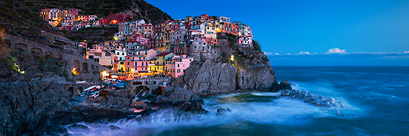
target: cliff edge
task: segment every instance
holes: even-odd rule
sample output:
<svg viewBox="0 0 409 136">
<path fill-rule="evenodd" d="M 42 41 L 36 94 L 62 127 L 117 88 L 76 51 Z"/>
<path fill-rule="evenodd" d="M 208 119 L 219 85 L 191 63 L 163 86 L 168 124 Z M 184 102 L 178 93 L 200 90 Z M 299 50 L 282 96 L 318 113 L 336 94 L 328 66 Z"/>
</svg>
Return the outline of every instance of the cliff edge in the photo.
<svg viewBox="0 0 409 136">
<path fill-rule="evenodd" d="M 283 89 L 291 89 L 287 81 L 279 84 L 275 77 L 275 74 L 266 55 L 260 50 L 258 43 L 254 41 L 254 47 L 241 48 L 235 41 L 237 41 L 237 37 L 235 35 L 219 35 L 218 37 L 219 45 L 212 47 L 216 53 L 210 56 L 205 54 L 197 55 L 198 56 L 195 60 L 185 72 L 185 75 L 180 78 L 175 80 L 172 84 L 192 91 L 196 94 L 207 95 L 213 95 L 234 92 L 238 90 L 250 90 L 273 91 L 277 91 Z"/>
</svg>

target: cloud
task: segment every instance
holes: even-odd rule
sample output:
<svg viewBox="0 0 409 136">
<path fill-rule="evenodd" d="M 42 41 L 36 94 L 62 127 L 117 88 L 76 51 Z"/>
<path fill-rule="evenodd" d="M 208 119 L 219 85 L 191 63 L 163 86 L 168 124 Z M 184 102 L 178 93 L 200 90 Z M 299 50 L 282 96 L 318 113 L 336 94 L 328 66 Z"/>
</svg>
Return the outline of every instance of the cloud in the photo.
<svg viewBox="0 0 409 136">
<path fill-rule="evenodd" d="M 405 51 L 404 53 L 407 54 L 405 53 L 409 53 L 409 51 Z"/>
<path fill-rule="evenodd" d="M 272 55 L 272 52 L 265 52 L 264 50 L 264 54 L 267 55 Z"/>
<path fill-rule="evenodd" d="M 346 50 L 344 49 L 340 50 L 342 49 L 336 48 L 332 48 L 330 49 L 326 52 L 330 54 L 339 53 L 346 53 Z"/>
<path fill-rule="evenodd" d="M 299 53 L 298 54 L 302 55 L 311 54 L 307 51 L 302 51 Z"/>
<path fill-rule="evenodd" d="M 275 53 L 275 55 L 281 55 L 279 53 Z"/>
</svg>

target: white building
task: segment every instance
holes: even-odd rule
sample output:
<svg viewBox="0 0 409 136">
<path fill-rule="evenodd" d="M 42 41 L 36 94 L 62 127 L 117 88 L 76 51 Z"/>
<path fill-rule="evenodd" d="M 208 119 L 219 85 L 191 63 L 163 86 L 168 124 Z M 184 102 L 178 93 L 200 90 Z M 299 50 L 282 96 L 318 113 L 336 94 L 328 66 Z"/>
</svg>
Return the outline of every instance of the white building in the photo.
<svg viewBox="0 0 409 136">
<path fill-rule="evenodd" d="M 228 17 L 219 16 L 218 18 L 217 16 L 217 22 L 219 23 L 223 22 L 224 23 L 230 23 L 230 18 Z"/>
</svg>

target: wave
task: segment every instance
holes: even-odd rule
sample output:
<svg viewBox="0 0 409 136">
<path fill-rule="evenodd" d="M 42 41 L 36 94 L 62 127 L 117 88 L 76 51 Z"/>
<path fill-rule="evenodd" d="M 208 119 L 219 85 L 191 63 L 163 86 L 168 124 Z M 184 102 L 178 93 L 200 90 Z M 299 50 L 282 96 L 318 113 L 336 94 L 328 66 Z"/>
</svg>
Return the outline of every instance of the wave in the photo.
<svg viewBox="0 0 409 136">
<path fill-rule="evenodd" d="M 351 103 L 350 99 L 348 99 L 344 96 L 351 95 L 363 95 L 361 94 L 356 94 L 356 92 L 343 92 L 343 91 L 339 89 L 335 89 L 333 84 L 326 82 L 308 83 L 298 82 L 292 83 L 292 88 L 295 90 L 304 90 L 314 94 L 320 95 L 324 97 L 333 97 L 337 100 L 341 101 L 344 105 L 344 108 L 336 109 L 338 110 L 344 115 L 351 118 L 355 118 L 359 116 L 364 116 L 368 109 L 366 106 L 358 104 L 353 101 Z"/>
<path fill-rule="evenodd" d="M 250 94 L 253 94 L 251 95 L 260 96 L 277 96 L 277 97 L 281 95 L 282 94 L 278 92 L 278 93 L 264 92 L 256 92 L 258 93 L 254 92 Z"/>
<path fill-rule="evenodd" d="M 123 135 L 162 135 L 167 131 L 174 131 L 178 129 L 189 129 L 209 127 L 221 127 L 225 126 L 232 127 L 236 129 L 247 129 L 247 127 L 242 127 L 250 123 L 257 124 L 288 126 L 301 126 L 309 123 L 318 118 L 341 118 L 329 110 L 308 103 L 287 97 L 278 97 L 281 93 L 261 92 L 253 92 L 249 93 L 237 93 L 206 98 L 205 99 L 205 104 L 203 107 L 210 113 L 197 115 L 185 113 L 183 114 L 172 109 L 168 109 L 160 110 L 147 117 L 127 120 L 128 119 L 123 119 L 116 122 L 96 123 L 79 123 L 88 127 L 88 129 L 66 127 L 69 133 L 75 135 L 86 135 L 95 136 L 103 134 L 108 136 Z M 341 93 L 337 93 L 337 99 L 341 100 L 346 106 L 347 108 L 340 110 L 344 114 L 357 114 L 349 112 L 362 110 L 359 108 L 351 105 L 343 99 L 339 99 Z M 227 112 L 217 116 L 217 108 L 227 108 L 231 110 L 231 112 Z M 303 84 L 296 83 L 292 86 L 303 88 Z M 120 129 L 111 129 L 110 126 L 115 126 Z M 325 88 L 326 90 L 330 90 L 332 88 Z"/>
<path fill-rule="evenodd" d="M 186 128 L 220 126 L 230 125 L 240 129 L 240 126 L 250 123 L 261 124 L 284 125 L 292 126 L 295 125 L 301 125 L 312 121 L 314 118 L 329 117 L 334 115 L 322 110 L 318 107 L 299 101 L 286 98 L 275 99 L 269 98 L 271 102 L 229 102 L 221 104 L 205 105 L 203 107 L 211 113 L 207 114 L 194 115 L 185 113 L 181 115 L 176 111 L 171 109 L 161 110 L 153 114 L 148 117 L 128 120 L 124 119 L 111 123 L 108 122 L 104 123 L 79 123 L 86 126 L 90 129 L 76 128 L 72 128 L 66 127 L 69 133 L 75 135 L 89 135 L 94 136 L 102 134 L 109 136 L 120 135 L 159 135 L 168 130 L 172 130 L 180 128 Z M 217 115 L 216 112 L 218 108 L 229 108 L 232 112 L 227 112 L 222 115 Z M 217 97 L 206 99 L 206 103 L 211 102 L 217 102 Z M 111 125 L 119 127 L 121 129 L 113 130 L 109 129 Z M 260 93 L 267 96 L 272 94 L 266 93 Z M 240 95 L 229 96 L 232 97 L 240 97 Z M 240 94 L 244 96 L 249 94 Z"/>
</svg>

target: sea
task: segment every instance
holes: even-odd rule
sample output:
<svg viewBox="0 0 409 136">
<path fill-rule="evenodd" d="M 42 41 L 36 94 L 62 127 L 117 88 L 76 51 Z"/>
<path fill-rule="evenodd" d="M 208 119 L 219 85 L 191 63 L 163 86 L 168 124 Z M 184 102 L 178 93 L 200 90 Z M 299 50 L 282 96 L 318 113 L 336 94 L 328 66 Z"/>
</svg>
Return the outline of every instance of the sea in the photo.
<svg viewBox="0 0 409 136">
<path fill-rule="evenodd" d="M 303 136 L 316 135 L 336 135 L 343 136 L 347 135 L 358 136 L 372 135 L 397 136 L 409 136 L 409 67 L 353 66 L 333 66 L 329 67 L 319 66 L 306 67 L 302 66 L 273 66 L 278 81 L 287 80 L 292 84 L 293 89 L 304 90 L 325 97 L 333 97 L 343 103 L 344 107 L 338 109 L 342 114 L 335 114 L 333 108 L 319 107 L 299 100 L 286 97 L 280 97 L 280 93 L 260 92 L 237 93 L 206 98 L 204 107 L 210 113 L 201 115 L 181 114 L 169 109 L 161 110 L 142 120 L 123 119 L 117 122 L 95 123 L 79 123 L 85 125 L 90 129 L 68 128 L 68 132 L 74 135 L 107 136 L 134 135 L 143 136 L 148 135 L 171 136 L 175 135 L 204 136 L 218 135 L 229 136 L 252 135 L 273 135 Z M 216 114 L 218 108 L 227 108 L 231 110 L 220 115 Z M 111 124 L 121 129 L 110 130 Z"/>
</svg>

